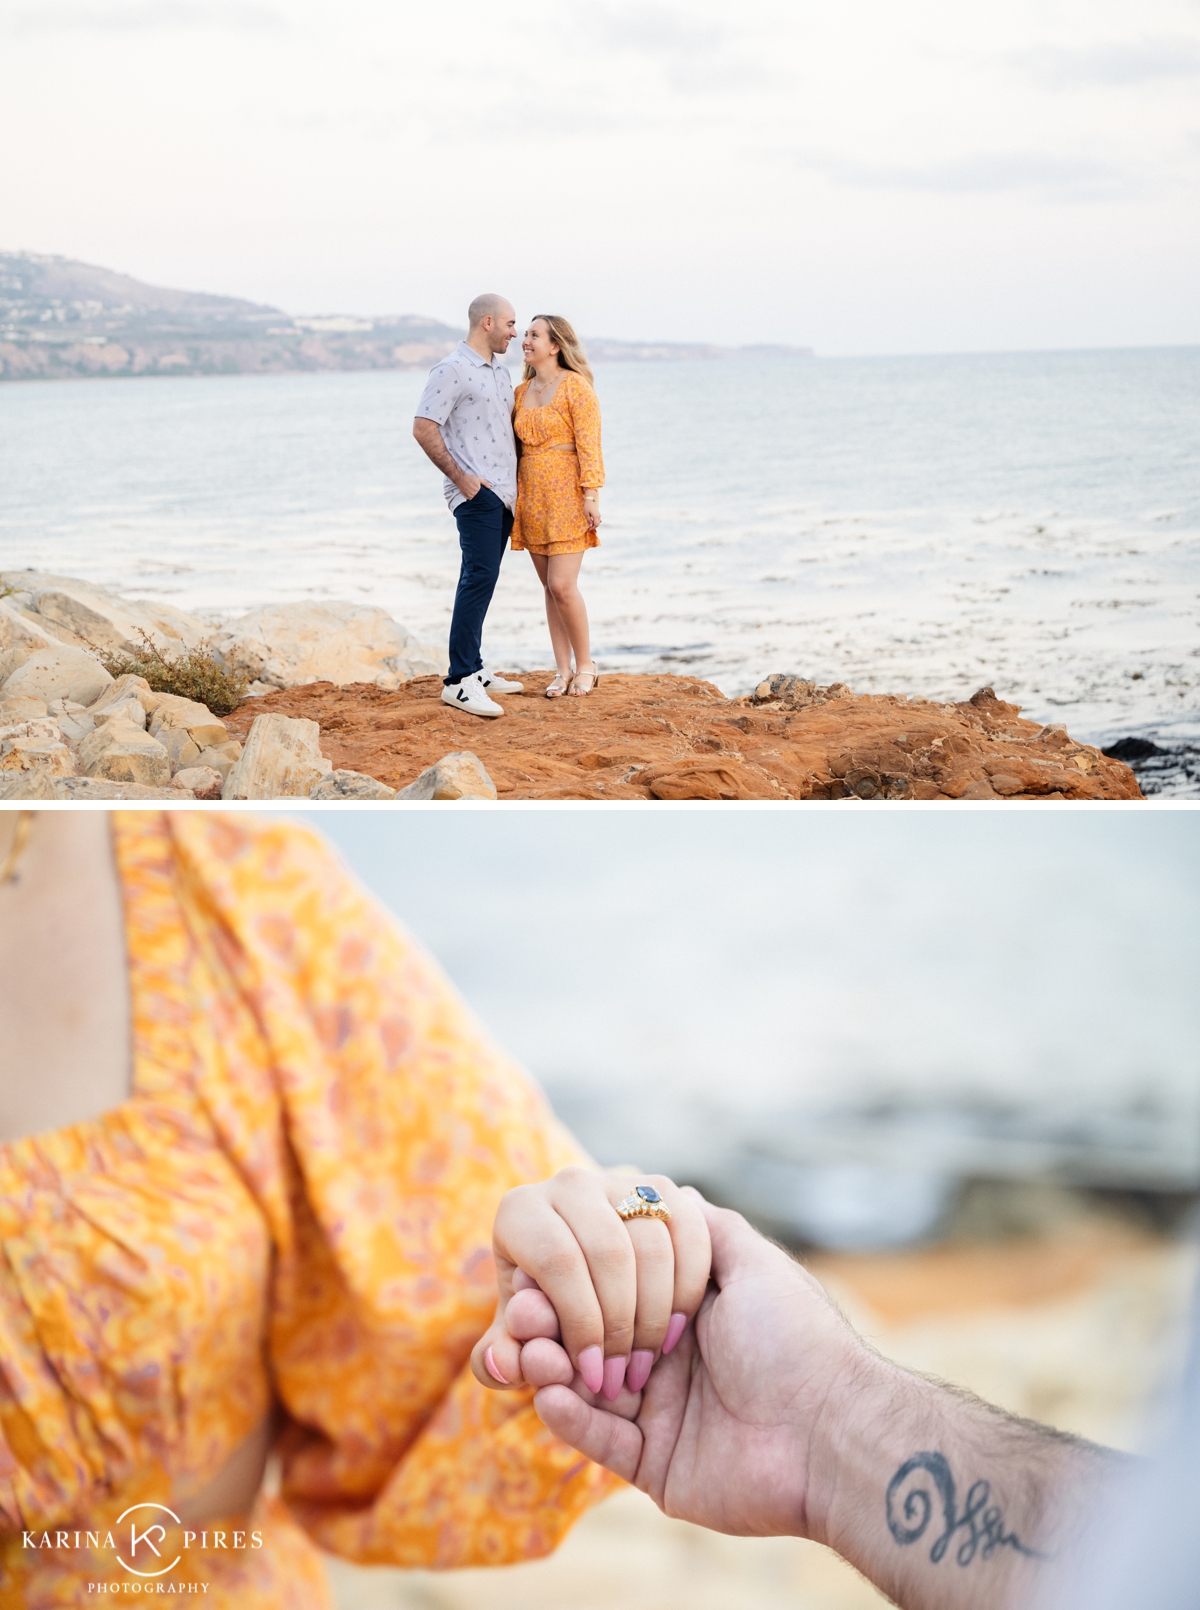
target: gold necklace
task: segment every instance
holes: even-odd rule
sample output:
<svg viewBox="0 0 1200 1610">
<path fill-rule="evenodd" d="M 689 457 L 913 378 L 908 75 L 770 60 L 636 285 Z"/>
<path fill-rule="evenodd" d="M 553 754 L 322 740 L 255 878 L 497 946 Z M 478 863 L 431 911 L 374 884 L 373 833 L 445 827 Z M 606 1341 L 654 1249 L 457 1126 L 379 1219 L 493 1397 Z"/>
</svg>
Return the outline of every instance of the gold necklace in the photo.
<svg viewBox="0 0 1200 1610">
<path fill-rule="evenodd" d="M 0 886 L 18 882 L 18 865 L 25 849 L 36 812 L 31 810 L 21 810 L 18 815 L 13 844 L 8 853 L 0 864 Z"/>
</svg>

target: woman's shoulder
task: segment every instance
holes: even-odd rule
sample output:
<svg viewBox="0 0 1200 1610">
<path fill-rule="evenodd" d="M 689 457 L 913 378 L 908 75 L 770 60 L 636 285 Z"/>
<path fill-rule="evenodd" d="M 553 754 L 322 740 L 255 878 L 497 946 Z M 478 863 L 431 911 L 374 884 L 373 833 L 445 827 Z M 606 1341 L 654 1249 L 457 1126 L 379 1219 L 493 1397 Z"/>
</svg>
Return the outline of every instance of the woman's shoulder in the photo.
<svg viewBox="0 0 1200 1610">
<path fill-rule="evenodd" d="M 529 380 L 522 380 L 514 387 L 514 400 L 519 401 L 528 389 Z"/>
<path fill-rule="evenodd" d="M 561 385 L 569 395 L 585 396 L 594 399 L 596 394 L 593 387 L 584 376 L 573 370 L 567 370 Z"/>
</svg>

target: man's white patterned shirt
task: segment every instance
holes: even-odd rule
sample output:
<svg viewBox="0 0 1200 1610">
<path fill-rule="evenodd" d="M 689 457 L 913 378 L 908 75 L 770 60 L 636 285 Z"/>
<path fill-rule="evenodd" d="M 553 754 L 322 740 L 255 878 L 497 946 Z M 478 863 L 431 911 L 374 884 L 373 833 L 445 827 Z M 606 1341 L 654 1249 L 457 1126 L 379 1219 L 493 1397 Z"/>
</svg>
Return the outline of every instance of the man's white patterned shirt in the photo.
<svg viewBox="0 0 1200 1610">
<path fill-rule="evenodd" d="M 417 409 L 417 416 L 437 422 L 446 449 L 462 469 L 486 481 L 511 511 L 515 506 L 517 484 L 517 456 L 512 426 L 513 386 L 509 370 L 495 354 L 490 363 L 462 341 L 456 350 L 432 369 Z M 444 481 L 445 495 L 451 512 L 466 500 L 458 487 L 447 477 Z"/>
</svg>

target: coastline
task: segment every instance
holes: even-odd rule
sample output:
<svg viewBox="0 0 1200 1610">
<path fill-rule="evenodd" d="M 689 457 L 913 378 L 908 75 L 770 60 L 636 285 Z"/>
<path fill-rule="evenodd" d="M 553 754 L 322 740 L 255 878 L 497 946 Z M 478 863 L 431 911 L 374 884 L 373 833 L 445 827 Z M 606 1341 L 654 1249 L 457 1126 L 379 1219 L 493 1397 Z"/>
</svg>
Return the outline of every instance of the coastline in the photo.
<svg viewBox="0 0 1200 1610">
<path fill-rule="evenodd" d="M 1095 747 L 1076 742 L 1062 724 L 1039 725 L 986 687 L 960 702 L 936 702 L 902 693 L 864 694 L 785 672 L 766 676 L 749 695 L 729 699 L 712 683 L 684 673 L 605 673 L 588 696 L 546 700 L 547 671 L 522 672 L 525 692 L 499 697 L 505 716 L 484 722 L 441 702 L 445 656 L 375 607 L 343 603 L 282 605 L 254 610 L 219 627 L 155 601 L 132 601 L 69 577 L 26 571 L 0 573 L 0 770 L 7 798 L 95 796 L 96 788 L 139 787 L 215 799 L 312 798 L 474 797 L 543 800 L 1090 800 L 1143 798 L 1131 768 Z M 173 684 L 170 667 L 198 654 L 227 692 L 216 711 L 197 701 L 195 684 Z"/>
<path fill-rule="evenodd" d="M 1178 352 L 1148 363 L 1140 354 L 1046 360 L 772 363 L 780 415 L 751 430 L 760 369 L 747 362 L 607 364 L 601 376 L 611 477 L 600 552 L 585 564 L 585 589 L 599 661 L 606 671 L 685 672 L 739 696 L 776 668 L 864 692 L 960 700 L 987 684 L 1029 716 L 1102 748 L 1139 736 L 1167 753 L 1144 770 L 1146 793 L 1183 799 L 1200 793 L 1195 546 L 1200 510 L 1183 469 L 1195 426 L 1186 405 L 1148 428 L 1176 392 L 1189 397 L 1196 361 Z M 159 387 L 0 386 L 11 473 L 0 501 L 0 543 L 17 563 L 90 580 L 122 594 L 158 598 L 216 624 L 254 606 L 348 597 L 383 609 L 428 644 L 445 641 L 459 560 L 438 480 L 411 441 L 410 418 L 422 375 L 380 372 L 171 380 Z M 488 620 L 487 654 L 494 665 L 547 666 L 542 600 L 527 560 L 506 562 Z"/>
</svg>

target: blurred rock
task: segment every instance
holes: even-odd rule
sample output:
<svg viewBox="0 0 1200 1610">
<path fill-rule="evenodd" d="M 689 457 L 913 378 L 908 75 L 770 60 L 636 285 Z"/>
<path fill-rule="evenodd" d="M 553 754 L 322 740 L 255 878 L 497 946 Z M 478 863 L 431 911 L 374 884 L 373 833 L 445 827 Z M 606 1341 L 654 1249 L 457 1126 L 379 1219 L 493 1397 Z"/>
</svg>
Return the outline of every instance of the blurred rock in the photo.
<svg viewBox="0 0 1200 1610">
<path fill-rule="evenodd" d="M 287 604 L 256 609 L 228 624 L 213 636 L 213 646 L 227 666 L 247 676 L 253 687 L 281 689 L 325 680 L 340 685 L 363 683 L 393 689 L 412 677 L 445 672 L 446 658 L 440 649 L 420 644 L 414 635 L 377 607 L 338 602 Z"/>
<path fill-rule="evenodd" d="M 196 799 L 213 800 L 220 798 L 224 779 L 220 771 L 206 766 L 192 766 L 177 771 L 171 781 L 171 788 L 188 792 Z"/>
<path fill-rule="evenodd" d="M 38 771 L 51 778 L 73 774 L 76 768 L 69 749 L 63 742 L 57 721 L 49 717 L 13 724 L 0 728 L 0 772 L 19 772 Z"/>
<path fill-rule="evenodd" d="M 418 800 L 452 800 L 464 798 L 497 799 L 496 788 L 476 755 L 469 751 L 449 754 L 421 773 L 414 782 L 397 793 L 397 799 Z"/>
<path fill-rule="evenodd" d="M 332 770 L 332 764 L 320 752 L 320 728 L 314 721 L 268 714 L 257 717 L 252 725 L 242 756 L 227 774 L 221 796 L 227 800 L 273 799 L 287 797 L 308 797 L 312 786 Z"/>
<path fill-rule="evenodd" d="M 138 800 L 159 800 L 176 804 L 191 797 L 190 791 L 170 786 L 153 786 L 136 783 L 122 783 L 91 777 L 74 776 L 56 779 L 54 786 L 55 798 L 72 802 Z"/>
<path fill-rule="evenodd" d="M 217 770 L 223 778 L 227 776 L 242 755 L 243 745 L 234 741 L 230 741 L 216 747 L 207 747 L 202 749 L 194 764 L 201 767 L 207 767 Z"/>
<path fill-rule="evenodd" d="M 310 799 L 322 801 L 350 799 L 387 800 L 396 798 L 396 791 L 362 773 L 348 770 L 335 770 L 314 784 L 310 790 Z"/>
<path fill-rule="evenodd" d="M 53 778 L 41 769 L 0 771 L 0 800 L 53 800 L 59 797 L 56 792 Z"/>
<path fill-rule="evenodd" d="M 146 730 L 148 718 L 145 707 L 137 697 L 128 696 L 116 701 L 102 700 L 86 712 L 94 727 L 101 726 L 113 721 L 134 725 L 141 730 Z"/>
<path fill-rule="evenodd" d="M 78 750 L 80 770 L 92 778 L 118 783 L 136 783 L 149 786 L 164 786 L 169 783 L 171 774 L 170 760 L 164 746 L 131 722 L 114 719 L 106 722 L 82 741 Z"/>
<path fill-rule="evenodd" d="M 18 694 L 0 699 L 0 725 L 16 723 L 47 717 L 48 712 L 47 703 L 44 699 L 29 695 Z"/>
<path fill-rule="evenodd" d="M 210 747 L 217 747 L 229 741 L 229 735 L 224 723 L 214 716 L 204 704 L 178 696 L 152 692 L 141 698 L 149 713 L 148 730 L 165 743 L 164 729 L 186 732 L 198 750 Z"/>
<path fill-rule="evenodd" d="M 64 740 L 70 744 L 77 745 L 95 728 L 95 723 L 86 712 L 81 715 L 63 713 L 56 716 L 56 720 Z"/>
<path fill-rule="evenodd" d="M 3 685 L 3 697 L 8 698 L 24 695 L 40 698 L 48 702 L 62 698 L 87 706 L 95 702 L 114 680 L 94 656 L 79 648 L 57 643 L 54 647 L 40 648 L 31 653 L 18 668 L 10 674 Z"/>
<path fill-rule="evenodd" d="M 88 707 L 88 713 L 98 722 L 111 710 L 131 702 L 139 702 L 144 710 L 149 707 L 144 701 L 154 699 L 148 681 L 143 677 L 126 673 L 119 677 L 107 687 L 98 699 Z"/>
<path fill-rule="evenodd" d="M 159 727 L 154 730 L 154 735 L 166 748 L 170 759 L 172 772 L 199 764 L 201 748 L 193 739 L 190 733 L 181 728 Z"/>
<path fill-rule="evenodd" d="M 30 654 L 40 648 L 53 647 L 58 639 L 33 617 L 16 606 L 16 599 L 12 596 L 0 600 L 0 681 L 10 675 Z"/>
<path fill-rule="evenodd" d="M 200 643 L 210 632 L 200 621 L 170 606 L 148 601 L 128 601 L 101 587 L 75 579 L 37 572 L 13 571 L 0 573 L 0 584 L 18 588 L 12 600 L 31 621 L 51 636 L 67 644 L 130 654 L 144 654 L 143 634 L 168 658 Z"/>
</svg>

